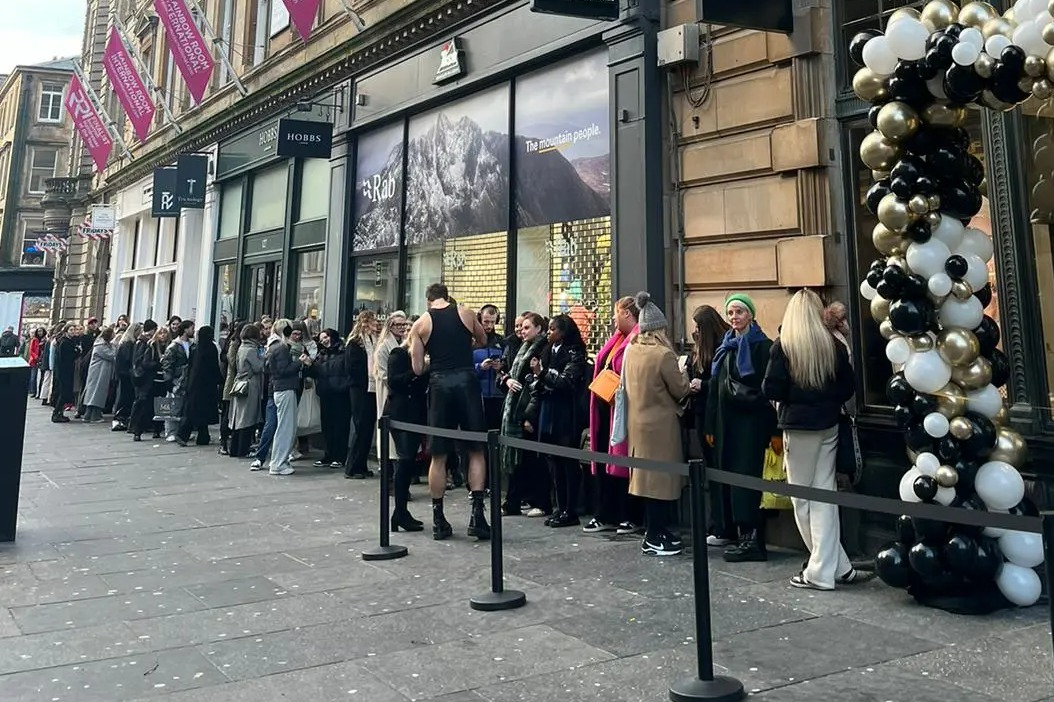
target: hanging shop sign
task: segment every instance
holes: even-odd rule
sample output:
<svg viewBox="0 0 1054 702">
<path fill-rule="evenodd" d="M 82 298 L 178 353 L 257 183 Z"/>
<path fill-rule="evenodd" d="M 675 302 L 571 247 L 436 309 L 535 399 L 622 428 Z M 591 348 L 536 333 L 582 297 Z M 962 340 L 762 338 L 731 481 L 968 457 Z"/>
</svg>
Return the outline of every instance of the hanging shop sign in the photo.
<svg viewBox="0 0 1054 702">
<path fill-rule="evenodd" d="M 208 157 L 203 155 L 182 155 L 177 158 L 176 178 L 177 182 L 176 194 L 178 207 L 192 209 L 204 209 L 205 203 L 205 192 L 208 164 Z"/>
<path fill-rule="evenodd" d="M 116 209 L 113 205 L 101 204 L 91 205 L 90 218 L 90 227 L 94 229 L 107 230 L 112 230 L 116 228 Z"/>
<path fill-rule="evenodd" d="M 440 47 L 439 62 L 433 83 L 438 85 L 462 77 L 465 73 L 464 53 L 459 39 L 454 37 Z"/>
<path fill-rule="evenodd" d="M 165 218 L 174 218 L 179 216 L 180 208 L 177 192 L 178 188 L 178 177 L 177 168 L 167 167 L 153 169 L 153 187 L 151 213 L 152 217 Z"/>
<path fill-rule="evenodd" d="M 196 103 L 200 103 L 207 89 L 214 67 L 214 60 L 210 50 L 185 0 L 154 0 L 154 8 L 166 30 L 166 37 L 175 63 L 183 76 L 189 91 Z"/>
<path fill-rule="evenodd" d="M 532 0 L 531 11 L 540 13 L 553 14 L 599 20 L 614 20 L 619 18 L 619 0 Z"/>
<path fill-rule="evenodd" d="M 697 0 L 697 11 L 696 15 L 701 22 L 726 26 L 789 33 L 793 32 L 793 23 L 792 0 L 752 0 L 748 2 L 741 0 Z"/>
<path fill-rule="evenodd" d="M 112 137 L 103 119 L 100 115 L 77 75 L 72 78 L 64 103 L 71 117 L 75 128 L 92 158 L 97 170 L 102 173 L 105 169 L 114 144 Z"/>
<path fill-rule="evenodd" d="M 103 59 L 104 67 L 117 97 L 125 111 L 136 135 L 141 141 L 145 141 L 148 136 L 156 111 L 151 95 L 139 74 L 116 26 L 111 28 Z"/>
<path fill-rule="evenodd" d="M 306 158 L 323 158 L 327 159 L 331 158 L 333 124 L 329 122 L 322 122 L 287 119 L 280 119 L 277 128 L 277 155 L 285 157 Z"/>
</svg>

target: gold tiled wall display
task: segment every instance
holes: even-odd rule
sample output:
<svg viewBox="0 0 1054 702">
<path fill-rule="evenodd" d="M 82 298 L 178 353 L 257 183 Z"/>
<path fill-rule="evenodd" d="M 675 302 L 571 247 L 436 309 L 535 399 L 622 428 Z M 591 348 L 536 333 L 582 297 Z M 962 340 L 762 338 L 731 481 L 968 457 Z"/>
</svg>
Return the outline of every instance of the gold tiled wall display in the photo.
<svg viewBox="0 0 1054 702">
<path fill-rule="evenodd" d="M 568 313 L 578 324 L 590 354 L 597 353 L 610 335 L 612 291 L 611 278 L 611 217 L 604 217 L 550 225 L 549 247 L 551 256 L 550 279 L 551 298 L 550 311 L 552 315 Z"/>
<path fill-rule="evenodd" d="M 460 303 L 477 310 L 485 304 L 494 304 L 501 310 L 505 305 L 508 276 L 507 263 L 507 232 L 493 233 L 448 239 L 443 242 L 442 257 L 442 280 L 447 286 L 451 295 Z"/>
</svg>

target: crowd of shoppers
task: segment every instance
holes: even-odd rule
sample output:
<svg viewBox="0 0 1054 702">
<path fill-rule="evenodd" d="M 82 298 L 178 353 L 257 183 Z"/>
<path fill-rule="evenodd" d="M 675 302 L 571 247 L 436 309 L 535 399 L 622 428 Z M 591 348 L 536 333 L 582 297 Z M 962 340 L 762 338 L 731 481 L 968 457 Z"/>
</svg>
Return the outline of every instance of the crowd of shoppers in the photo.
<svg viewBox="0 0 1054 702">
<path fill-rule="evenodd" d="M 166 322 L 63 323 L 15 343 L 32 367 L 31 395 L 52 406 L 54 423 L 70 422 L 67 411 L 92 424 L 113 413 L 112 430 L 180 444 L 211 445 L 211 426 L 220 425 L 219 452 L 277 476 L 288 476 L 314 443 L 320 452 L 315 468 L 342 469 L 346 478 L 371 478 L 370 451 L 392 458 L 379 469 L 393 471 L 391 529 L 421 532 L 425 525 L 409 513 L 410 487 L 427 457 L 434 539 L 450 538 L 454 530 L 444 514 L 444 496 L 464 473 L 473 505 L 467 533 L 482 540 L 491 536 L 483 505 L 486 488 L 504 491 L 503 515 L 542 518 L 549 528 L 579 527 L 587 533 L 642 534 L 642 554 L 671 557 L 683 551 L 673 512 L 684 486 L 679 475 L 597 462 L 589 466 L 545 451 L 543 444 L 574 448 L 587 444 L 594 452 L 680 463 L 689 455 L 691 430 L 697 434 L 702 459 L 722 470 L 760 478 L 767 451 L 783 457 L 789 482 L 834 490 L 839 417 L 854 394 L 843 305 L 824 306 L 817 294 L 802 290 L 791 299 L 775 342 L 761 329 L 754 300 L 742 292 L 728 296 L 722 310 L 704 305 L 692 312 L 691 346 L 682 357 L 672 344 L 666 316 L 646 292 L 620 299 L 614 304 L 611 336 L 592 358 L 576 320 L 563 313 L 548 319 L 534 311 L 519 312 L 503 338 L 498 307 L 485 304 L 478 313 L 458 304 L 442 284 L 427 288 L 428 312 L 415 319 L 396 311 L 382 321 L 369 311 L 360 312 L 346 340 L 336 329 L 285 319 L 233 323 L 218 340 L 212 328 L 173 316 Z M 714 484 L 709 487 L 709 546 L 722 548 L 728 562 L 766 560 L 765 515 L 757 492 Z M 837 507 L 793 500 L 795 521 L 811 556 L 791 584 L 825 591 L 860 579 L 840 545 Z M 393 430 L 386 452 L 375 429 L 382 414 L 398 422 L 481 433 L 496 430 L 508 437 L 539 442 L 539 451 L 503 446 L 500 453 L 502 485 L 487 485 L 483 445 Z M 11 341 L 0 335 L 0 353 Z"/>
</svg>

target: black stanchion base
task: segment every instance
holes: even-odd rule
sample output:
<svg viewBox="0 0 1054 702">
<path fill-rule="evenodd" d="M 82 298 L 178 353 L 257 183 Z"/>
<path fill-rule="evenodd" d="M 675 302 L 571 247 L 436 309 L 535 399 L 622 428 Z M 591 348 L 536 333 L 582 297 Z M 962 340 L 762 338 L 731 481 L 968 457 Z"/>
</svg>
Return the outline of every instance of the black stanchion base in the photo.
<svg viewBox="0 0 1054 702">
<path fill-rule="evenodd" d="M 500 611 L 514 609 L 524 606 L 528 601 L 524 592 L 513 590 L 505 590 L 501 592 L 489 592 L 483 595 L 470 599 L 470 607 L 475 610 L 480 611 Z"/>
<path fill-rule="evenodd" d="M 408 555 L 408 548 L 398 545 L 391 545 L 389 546 L 381 546 L 362 552 L 362 559 L 366 561 L 377 561 L 392 560 L 404 557 Z"/>
<path fill-rule="evenodd" d="M 669 699 L 673 702 L 737 702 L 746 696 L 743 684 L 736 679 L 726 676 L 715 676 L 713 681 L 704 681 L 697 678 L 690 678 L 677 681 L 669 689 Z"/>
</svg>

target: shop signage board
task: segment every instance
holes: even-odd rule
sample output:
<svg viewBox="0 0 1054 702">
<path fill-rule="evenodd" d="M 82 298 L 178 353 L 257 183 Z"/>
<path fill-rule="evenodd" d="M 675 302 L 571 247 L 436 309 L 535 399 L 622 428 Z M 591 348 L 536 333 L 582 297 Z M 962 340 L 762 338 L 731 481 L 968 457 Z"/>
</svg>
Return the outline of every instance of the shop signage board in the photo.
<svg viewBox="0 0 1054 702">
<path fill-rule="evenodd" d="M 280 119 L 277 128 L 277 155 L 285 157 L 306 158 L 323 158 L 327 159 L 331 158 L 333 124 L 329 122 L 322 122 L 287 119 Z"/>
<path fill-rule="evenodd" d="M 700 22 L 720 25 L 786 33 L 793 32 L 793 21 L 792 0 L 705 0 L 697 0 L 697 16 Z"/>
<path fill-rule="evenodd" d="M 455 37 L 446 42 L 440 49 L 439 63 L 436 72 L 433 83 L 440 84 L 462 77 L 465 73 L 464 52 L 459 39 Z"/>
<path fill-rule="evenodd" d="M 112 230 L 116 228 L 116 210 L 113 205 L 99 204 L 91 206 L 90 221 L 90 225 L 92 229 L 108 230 Z"/>
<path fill-rule="evenodd" d="M 208 157 L 204 155 L 185 154 L 178 157 L 176 170 L 177 188 L 176 192 L 178 207 L 193 209 L 203 209 L 205 205 L 205 193 L 208 163 Z"/>
<path fill-rule="evenodd" d="M 153 175 L 153 187 L 151 213 L 152 217 L 165 218 L 174 218 L 179 216 L 180 210 L 179 200 L 177 195 L 178 185 L 178 179 L 177 168 L 170 167 L 154 168 Z"/>
<path fill-rule="evenodd" d="M 613 20 L 618 19 L 620 11 L 620 0 L 532 0 L 531 9 L 534 12 L 553 14 L 600 20 Z M 751 0 L 747 2 L 743 0 L 736 0 L 741 3 L 748 4 L 761 0 Z"/>
</svg>

